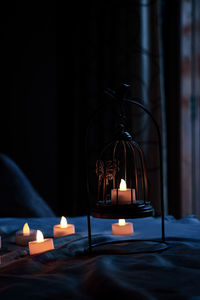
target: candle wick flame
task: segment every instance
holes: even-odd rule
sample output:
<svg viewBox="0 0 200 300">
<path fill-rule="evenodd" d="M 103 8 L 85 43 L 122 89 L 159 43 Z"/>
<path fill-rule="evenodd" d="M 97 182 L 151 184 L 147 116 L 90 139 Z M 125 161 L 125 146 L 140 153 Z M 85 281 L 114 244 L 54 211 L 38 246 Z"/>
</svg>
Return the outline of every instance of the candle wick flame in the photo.
<svg viewBox="0 0 200 300">
<path fill-rule="evenodd" d="M 119 227 L 120 226 L 124 226 L 126 223 L 125 219 L 119 219 L 118 222 Z"/>
<path fill-rule="evenodd" d="M 30 229 L 28 223 L 25 223 L 23 227 L 23 235 L 27 236 L 28 235 L 30 234 Z"/>
<path fill-rule="evenodd" d="M 62 228 L 66 228 L 68 224 L 67 221 L 67 219 L 63 216 L 61 217 L 60 226 Z"/>
<path fill-rule="evenodd" d="M 44 241 L 44 237 L 42 232 L 39 230 L 37 230 L 36 237 L 36 241 L 39 242 L 43 242 Z"/>
<path fill-rule="evenodd" d="M 127 190 L 126 181 L 123 179 L 121 179 L 120 186 L 119 185 L 119 190 L 123 191 L 126 190 Z"/>
</svg>

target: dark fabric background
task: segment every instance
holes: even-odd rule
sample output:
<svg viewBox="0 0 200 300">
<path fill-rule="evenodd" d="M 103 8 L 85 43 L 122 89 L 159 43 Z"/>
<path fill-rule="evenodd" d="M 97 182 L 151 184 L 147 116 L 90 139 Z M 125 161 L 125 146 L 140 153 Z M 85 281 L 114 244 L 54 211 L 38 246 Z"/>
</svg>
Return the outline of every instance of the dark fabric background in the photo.
<svg viewBox="0 0 200 300">
<path fill-rule="evenodd" d="M 42 3 L 33 5 L 29 3 L 24 4 L 15 2 L 11 7 L 6 4 L 1 8 L 1 109 L 0 113 L 1 131 L 1 152 L 6 154 L 17 163 L 25 173 L 41 196 L 45 199 L 58 215 L 71 215 L 84 214 L 86 210 L 85 204 L 86 198 L 84 150 L 84 138 L 88 118 L 104 97 L 104 89 L 108 87 L 116 90 L 122 82 L 130 83 L 132 87 L 129 93 L 129 97 L 141 97 L 146 105 L 153 109 L 158 122 L 160 121 L 159 67 L 157 25 L 157 1 L 127 1 L 115 3 L 109 2 L 95 1 L 86 7 L 85 3 L 73 3 L 66 9 L 59 3 L 56 8 L 55 2 Z M 156 156 L 149 168 L 155 173 L 154 185 L 158 179 L 157 152 L 151 149 Z M 159 193 L 159 187 L 156 193 L 155 201 Z M 149 99 L 153 99 L 152 103 L 148 104 Z M 149 129 L 146 123 L 145 128 Z"/>
<path fill-rule="evenodd" d="M 0 152 L 6 154 L 18 164 L 28 177 L 41 196 L 49 202 L 54 210 L 57 206 L 56 202 L 57 194 L 57 142 L 56 144 L 57 132 L 56 97 L 56 26 L 55 3 L 34 3 L 12 1 L 12 3 L 5 2 L 1 3 L 0 15 L 0 30 L 1 34 L 0 39 L 0 72 L 1 76 L 0 93 L 1 108 L 0 111 L 0 134 L 1 138 L 0 147 Z"/>
<path fill-rule="evenodd" d="M 181 196 L 180 183 L 180 46 L 180 7 L 181 1 L 177 0 L 173 1 L 160 1 L 161 21 L 161 31 L 163 47 L 163 62 L 164 66 L 163 70 L 164 88 L 166 108 L 167 138 L 168 181 L 168 210 L 170 214 L 180 217 Z"/>
<path fill-rule="evenodd" d="M 80 213 L 85 210 L 85 197 L 86 193 L 84 151 L 85 131 L 88 119 L 102 101 L 109 101 L 104 95 L 104 88 L 117 89 L 122 81 L 128 83 L 132 86 L 127 96 L 131 98 L 140 97 L 153 113 L 160 125 L 161 112 L 160 101 L 160 82 L 157 22 L 157 1 L 150 2 L 130 1 L 118 2 L 114 4 L 110 1 L 106 2 L 96 1 L 86 8 L 84 4 L 79 5 L 77 10 L 75 3 L 70 9 L 67 16 L 62 18 L 60 27 L 64 30 L 63 39 L 59 39 L 58 46 L 62 54 L 59 58 L 62 70 L 59 77 L 61 88 L 62 102 L 59 102 L 59 146 L 60 157 L 59 172 L 64 175 L 59 179 L 59 193 L 65 200 L 65 210 Z M 143 142 L 147 136 L 151 138 L 152 145 L 144 149 L 148 155 L 148 166 L 153 183 L 150 196 L 159 212 L 158 198 L 160 194 L 158 179 L 159 174 L 158 149 L 155 143 L 155 132 L 149 121 L 141 115 L 143 124 L 138 123 L 136 140 L 139 136 Z M 90 153 L 94 154 L 99 148 L 111 119 L 103 115 L 98 118 L 98 126 L 94 127 L 97 131 L 91 133 L 90 140 L 91 145 Z M 68 189 L 66 184 L 69 179 L 70 189 Z M 70 12 L 73 17 L 69 18 Z M 68 80 L 65 78 L 69 74 Z M 66 139 L 67 143 L 62 142 Z M 136 110 L 137 115 L 140 112 Z"/>
<path fill-rule="evenodd" d="M 132 87 L 129 93 L 129 97 L 141 97 L 146 105 L 151 109 L 160 125 L 161 118 L 158 44 L 157 7 L 158 1 L 130 1 L 112 2 L 95 1 L 86 7 L 85 3 L 72 3 L 66 8 L 60 3 L 53 2 L 29 3 L 19 3 L 14 1 L 11 6 L 7 3 L 1 4 L 0 33 L 1 53 L 0 64 L 1 83 L 0 95 L 1 99 L 0 122 L 0 133 L 1 137 L 0 152 L 6 154 L 15 161 L 25 173 L 41 196 L 45 199 L 57 214 L 73 215 L 85 213 L 86 188 L 85 182 L 84 140 L 86 126 L 88 118 L 104 97 L 104 89 L 108 87 L 114 89 L 118 88 L 121 82 L 131 83 Z M 179 179 L 179 170 L 173 167 L 179 165 L 179 149 L 178 104 L 176 96 L 178 92 L 178 35 L 179 1 L 163 1 L 158 2 L 162 9 L 162 18 L 161 22 L 164 46 L 165 71 L 165 88 L 167 120 L 168 162 L 168 184 L 170 213 L 176 214 L 181 207 L 176 199 L 180 199 Z M 154 177 L 154 187 L 158 179 L 159 166 L 157 162 L 157 148 L 150 148 L 155 157 L 150 162 L 150 172 Z M 155 192 L 158 198 L 159 192 L 159 186 Z M 153 132 L 153 143 L 155 143 L 155 137 Z M 153 100 L 150 104 L 149 99 Z"/>
</svg>

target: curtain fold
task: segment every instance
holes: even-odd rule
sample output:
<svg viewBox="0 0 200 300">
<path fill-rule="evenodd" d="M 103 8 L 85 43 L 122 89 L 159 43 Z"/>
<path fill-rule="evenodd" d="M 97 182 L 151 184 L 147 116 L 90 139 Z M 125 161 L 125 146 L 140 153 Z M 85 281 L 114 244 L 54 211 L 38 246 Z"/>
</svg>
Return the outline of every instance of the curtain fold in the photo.
<svg viewBox="0 0 200 300">
<path fill-rule="evenodd" d="M 180 82 L 181 80 L 180 89 L 180 116 L 181 138 L 180 136 L 181 146 L 180 152 L 181 160 L 181 198 L 180 213 L 182 217 L 188 214 L 194 214 L 200 217 L 200 202 L 199 198 L 200 190 L 200 186 L 199 182 L 200 178 L 200 106 L 199 108 L 200 100 L 200 70 L 199 66 L 200 52 L 200 39 L 199 35 L 200 29 L 200 2 L 195 0 L 189 1 L 182 0 L 180 9 L 181 13 L 180 23 L 181 25 L 181 44 L 180 59 L 181 69 Z"/>
<path fill-rule="evenodd" d="M 168 184 L 168 199 L 169 213 L 178 218 L 191 214 L 194 214 L 199 217 L 200 215 L 200 204 L 199 197 L 200 187 L 199 183 L 200 173 L 200 112 L 199 108 L 200 84 L 200 67 L 199 69 L 200 45 L 199 31 L 200 25 L 200 2 L 195 0 L 183 0 L 171 1 L 161 0 L 160 4 L 162 15 L 162 31 L 164 59 L 164 89 L 166 102 L 167 136 Z"/>
</svg>

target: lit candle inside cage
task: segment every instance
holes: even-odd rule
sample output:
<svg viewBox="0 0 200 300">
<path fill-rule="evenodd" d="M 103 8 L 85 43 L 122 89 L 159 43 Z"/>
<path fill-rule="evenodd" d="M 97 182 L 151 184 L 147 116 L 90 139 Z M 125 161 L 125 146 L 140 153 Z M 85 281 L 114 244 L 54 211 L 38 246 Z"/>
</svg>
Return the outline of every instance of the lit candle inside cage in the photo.
<svg viewBox="0 0 200 300">
<path fill-rule="evenodd" d="M 111 192 L 111 200 L 112 204 L 130 204 L 136 202 L 135 191 L 135 189 L 127 188 L 126 181 L 123 179 L 122 178 L 120 184 L 119 189 L 112 189 Z"/>
<path fill-rule="evenodd" d="M 36 239 L 35 241 L 29 242 L 29 251 L 30 255 L 32 255 L 41 253 L 51 250 L 55 249 L 54 248 L 54 246 L 53 239 L 49 238 L 48 239 L 44 239 L 43 233 L 39 230 L 37 230 Z"/>
<path fill-rule="evenodd" d="M 130 235 L 134 233 L 133 228 L 133 224 L 129 222 L 126 222 L 125 219 L 120 219 L 119 218 L 118 223 L 116 223 L 112 224 L 112 234 L 115 235 Z"/>
<path fill-rule="evenodd" d="M 61 218 L 60 224 L 54 225 L 53 229 L 53 233 L 54 237 L 60 237 L 68 235 L 76 233 L 75 232 L 75 226 L 72 224 L 68 224 L 67 220 L 63 215 Z"/>
<path fill-rule="evenodd" d="M 23 246 L 27 246 L 30 241 L 34 241 L 36 238 L 36 230 L 31 230 L 29 227 L 28 223 L 25 223 L 22 230 L 21 231 L 17 231 L 16 234 L 16 244 Z"/>
<path fill-rule="evenodd" d="M 124 191 L 128 190 L 127 189 L 126 181 L 122 179 L 121 180 L 119 190 Z"/>
</svg>

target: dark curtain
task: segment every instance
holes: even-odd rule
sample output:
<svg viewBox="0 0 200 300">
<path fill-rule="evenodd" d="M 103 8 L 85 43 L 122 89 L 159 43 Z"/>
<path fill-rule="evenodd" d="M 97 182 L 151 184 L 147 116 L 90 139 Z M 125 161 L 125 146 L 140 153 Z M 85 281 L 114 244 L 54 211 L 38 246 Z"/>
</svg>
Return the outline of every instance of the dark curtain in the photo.
<svg viewBox="0 0 200 300">
<path fill-rule="evenodd" d="M 180 110 L 180 6 L 181 0 L 170 1 L 162 0 L 159 2 L 160 6 L 160 13 L 161 27 L 160 25 L 163 54 L 163 81 L 164 79 L 163 90 L 165 99 L 166 117 L 167 147 L 167 162 L 168 174 L 167 178 L 168 194 L 168 212 L 173 215 L 178 216 L 180 209 L 180 162 Z"/>
<path fill-rule="evenodd" d="M 142 103 L 150 109 L 162 129 L 162 119 L 164 123 L 164 102 L 161 102 L 160 83 L 160 66 L 158 1 L 139 1 L 130 1 L 113 2 L 95 1 L 86 7 L 85 3 L 71 3 L 67 9 L 60 3 L 51 2 L 32 5 L 28 3 L 24 4 L 15 2 L 11 7 L 5 3 L 1 11 L 1 78 L 1 151 L 12 158 L 26 174 L 36 189 L 58 215 L 74 215 L 85 214 L 87 193 L 86 188 L 84 146 L 85 134 L 88 118 L 105 98 L 104 92 L 105 88 L 117 89 L 122 82 L 130 83 L 131 87 L 127 96 L 131 98 L 140 98 Z M 158 213 L 160 212 L 159 199 L 160 195 L 158 149 L 155 131 L 150 121 L 137 110 L 130 108 L 129 125 L 137 125 L 135 132 L 135 137 L 142 145 L 146 154 L 150 185 L 150 198 L 153 202 Z M 100 130 L 93 132 L 94 144 L 100 147 L 104 134 L 103 130 L 110 122 L 102 117 Z M 55 9 L 57 13 L 57 19 L 55 24 Z M 135 119 L 140 120 L 135 123 Z"/>
<path fill-rule="evenodd" d="M 169 213 L 179 218 L 191 214 L 199 215 L 200 210 L 199 191 L 200 150 L 199 133 L 200 129 L 199 110 L 199 97 L 200 93 L 199 86 L 199 76 L 200 72 L 199 65 L 199 44 L 200 40 L 199 35 L 200 12 L 199 1 L 191 0 L 182 0 L 180 1 L 160 1 L 162 16 L 162 29 L 164 60 L 164 75 L 167 123 L 168 181 L 168 196 Z"/>
<path fill-rule="evenodd" d="M 0 132 L 1 136 L 0 151 L 13 159 L 27 176 L 37 191 L 42 196 L 58 215 L 77 215 L 86 213 L 86 198 L 84 142 L 88 119 L 97 107 L 104 101 L 109 101 L 104 94 L 105 88 L 117 89 L 123 81 L 131 85 L 127 97 L 138 99 L 151 110 L 161 128 L 163 141 L 165 206 L 172 215 L 179 217 L 192 213 L 199 214 L 199 160 L 200 154 L 199 127 L 199 1 L 195 0 L 153 1 L 141 0 L 115 2 L 93 1 L 87 8 L 85 3 L 73 3 L 65 10 L 62 3 L 49 2 L 37 4 L 13 2 L 1 4 L 1 38 L 1 57 L 0 61 L 1 89 Z M 149 119 L 130 106 L 127 110 L 129 125 L 134 127 L 135 139 L 141 143 L 146 155 L 150 186 L 150 197 L 158 213 L 160 212 L 159 201 L 160 196 L 158 150 L 155 131 Z M 91 133 L 91 143 L 96 151 L 103 143 L 105 131 L 109 128 L 112 120 L 106 116 L 101 116 L 98 128 Z"/>
<path fill-rule="evenodd" d="M 200 187 L 199 183 L 200 177 L 200 109 L 199 105 L 200 95 L 200 90 L 199 86 L 200 80 L 200 66 L 199 62 L 200 52 L 200 38 L 199 34 L 200 28 L 200 2 L 195 0 L 189 1 L 182 0 L 180 7 L 180 42 L 181 46 L 180 51 L 180 64 L 181 68 L 180 77 L 180 141 L 181 147 L 180 155 L 181 161 L 180 170 L 181 174 L 180 179 L 181 184 L 180 185 L 181 201 L 180 208 L 180 215 L 183 216 L 190 214 L 194 214 L 200 217 L 200 202 L 199 197 Z"/>
<path fill-rule="evenodd" d="M 56 48 L 55 3 L 49 2 L 47 6 L 44 2 L 39 4 L 35 3 L 11 1 L 13 3 L 2 2 L 0 12 L 0 29 L 1 33 L 0 40 L 0 72 L 1 76 L 0 89 L 0 99 L 1 103 L 0 116 L 0 152 L 5 154 L 15 161 L 25 174 L 38 192 L 49 204 L 55 211 L 57 207 L 56 201 L 57 195 L 57 124 L 56 101 Z"/>
<path fill-rule="evenodd" d="M 131 87 L 127 96 L 138 99 L 151 110 L 162 130 L 161 118 L 163 113 L 161 105 L 160 84 L 160 68 L 158 19 L 158 1 L 126 1 L 114 3 L 108 2 L 96 1 L 86 8 L 84 3 L 80 4 L 77 9 L 75 4 L 69 9 L 66 16 L 61 18 L 59 39 L 58 44 L 61 51 L 59 58 L 61 67 L 59 78 L 61 95 L 59 99 L 59 174 L 63 174 L 59 178 L 59 199 L 62 199 L 62 210 L 68 214 L 82 214 L 86 212 L 86 200 L 87 194 L 86 189 L 84 145 L 86 128 L 88 119 L 103 101 L 109 101 L 104 94 L 105 88 L 118 89 L 122 82 L 129 83 Z M 128 111 L 129 125 L 137 125 L 134 132 L 136 140 L 141 143 L 146 154 L 150 186 L 150 199 L 152 200 L 158 214 L 160 213 L 160 196 L 158 146 L 155 130 L 150 120 L 135 108 L 129 107 Z M 90 153 L 94 156 L 103 145 L 107 129 L 113 120 L 102 113 L 98 120 L 98 126 L 91 129 L 90 142 Z M 134 123 L 136 117 L 138 122 Z"/>
</svg>

